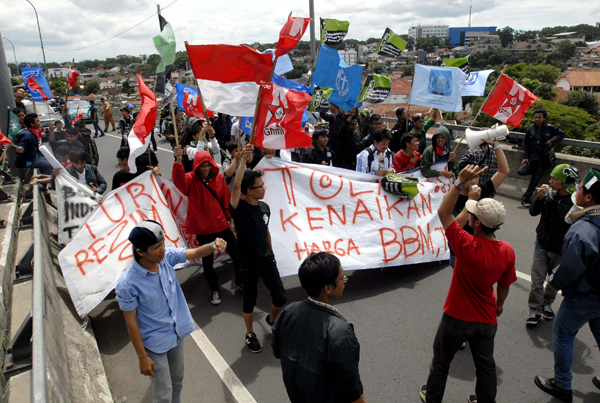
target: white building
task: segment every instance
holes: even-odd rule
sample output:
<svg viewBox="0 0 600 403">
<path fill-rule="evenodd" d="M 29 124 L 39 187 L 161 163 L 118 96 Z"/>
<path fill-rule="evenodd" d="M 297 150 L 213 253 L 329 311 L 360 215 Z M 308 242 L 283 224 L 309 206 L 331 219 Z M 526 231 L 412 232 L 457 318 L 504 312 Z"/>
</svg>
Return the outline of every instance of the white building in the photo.
<svg viewBox="0 0 600 403">
<path fill-rule="evenodd" d="M 477 40 L 473 41 L 473 53 L 477 53 L 484 52 L 490 49 L 498 49 L 502 47 L 500 37 L 497 35 L 481 35 Z"/>
<path fill-rule="evenodd" d="M 356 65 L 358 62 L 358 53 L 356 50 L 352 49 L 348 49 L 344 50 L 340 50 L 339 53 L 343 58 L 347 65 Z"/>
<path fill-rule="evenodd" d="M 48 71 L 48 77 L 52 78 L 65 77 L 67 76 L 69 69 L 70 68 L 49 68 Z"/>
<path fill-rule="evenodd" d="M 449 36 L 449 25 L 423 25 L 419 24 L 416 26 L 411 26 L 408 31 L 409 38 L 418 39 L 418 38 L 434 36 L 444 38 Z"/>
</svg>

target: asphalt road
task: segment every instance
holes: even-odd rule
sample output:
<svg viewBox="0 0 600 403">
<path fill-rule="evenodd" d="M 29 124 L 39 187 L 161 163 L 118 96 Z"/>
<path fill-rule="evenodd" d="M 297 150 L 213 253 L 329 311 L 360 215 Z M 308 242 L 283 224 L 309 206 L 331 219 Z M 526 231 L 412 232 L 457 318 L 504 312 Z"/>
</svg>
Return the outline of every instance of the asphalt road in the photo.
<svg viewBox="0 0 600 403">
<path fill-rule="evenodd" d="M 352 322 L 361 345 L 360 369 L 367 402 L 419 402 L 418 389 L 427 379 L 434 337 L 453 272 L 447 262 L 350 272 L 344 295 L 334 303 L 348 321 Z M 279 361 L 272 354 L 269 344 L 271 337 L 270 330 L 264 320 L 270 305 L 268 292 L 261 282 L 255 316 L 255 330 L 263 347 L 262 353 L 252 354 L 244 345 L 245 329 L 241 312 L 242 294 L 232 289 L 233 270 L 231 264 L 216 264 L 223 301 L 218 307 L 210 304 L 208 287 L 199 267 L 189 267 L 177 273 L 194 319 L 216 351 L 208 354 L 221 372 L 231 379 L 231 370 L 242 383 L 232 387 L 237 396 L 244 396 L 244 388 L 251 396 L 237 400 L 221 378 L 203 351 L 211 350 L 204 345 L 202 350 L 192 337 L 185 338 L 186 374 L 182 398 L 184 402 L 245 402 L 276 403 L 288 401 L 282 379 Z M 526 329 L 528 281 L 520 277 L 511 288 L 498 327 L 495 350 L 498 378 L 498 402 L 516 402 L 557 403 L 532 383 L 536 374 L 552 377 L 553 372 L 552 321 L 542 321 L 533 329 Z M 139 374 L 138 361 L 113 293 L 90 314 L 113 396 L 117 403 L 151 402 L 152 391 L 149 380 Z M 505 204 L 508 219 L 497 235 L 512 245 L 517 255 L 517 271 L 529 276 L 537 221 L 515 200 L 498 197 Z M 592 376 L 600 374 L 600 352 L 589 328 L 584 327 L 575 341 L 574 380 L 574 402 L 600 402 L 600 392 L 591 382 Z M 452 364 L 445 395 L 446 402 L 463 402 L 475 387 L 475 371 L 469 348 L 458 352 Z M 114 131 L 96 141 L 100 154 L 100 169 L 110 186 L 112 175 L 117 171 L 115 155 L 121 140 Z M 158 157 L 162 173 L 169 178 L 173 159 L 169 144 L 159 140 Z M 306 298 L 296 276 L 283 278 L 289 302 Z M 559 295 L 554 305 L 556 312 L 562 299 Z"/>
</svg>

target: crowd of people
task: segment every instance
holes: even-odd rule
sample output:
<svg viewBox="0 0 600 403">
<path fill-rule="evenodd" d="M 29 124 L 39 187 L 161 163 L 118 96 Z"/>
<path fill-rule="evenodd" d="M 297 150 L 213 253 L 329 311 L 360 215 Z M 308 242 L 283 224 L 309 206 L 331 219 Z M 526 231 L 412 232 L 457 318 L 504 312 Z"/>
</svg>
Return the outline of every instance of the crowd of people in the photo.
<svg viewBox="0 0 600 403">
<path fill-rule="evenodd" d="M 298 277 L 308 299 L 287 304 L 287 296 L 278 271 L 269 231 L 271 212 L 264 200 L 266 188 L 261 172 L 253 169 L 262 157 L 280 156 L 279 151 L 254 147 L 230 117 L 220 113 L 211 124 L 177 110 L 173 119 L 161 112 L 160 129 L 174 149 L 172 176 L 175 186 L 189 199 L 185 228 L 198 239 L 199 249 L 166 249 L 161 224 L 148 220 L 137 225 L 128 236 L 136 258 L 117 284 L 116 295 L 139 360 L 140 372 L 151 377 L 156 402 L 179 402 L 183 383 L 183 339 L 194 330 L 193 320 L 172 266 L 190 259 L 202 259 L 204 275 L 210 291 L 210 304 L 221 304 L 218 276 L 213 266 L 214 252 L 226 250 L 233 259 L 234 283 L 244 295 L 242 308 L 246 345 L 253 354 L 263 350 L 254 330 L 254 311 L 261 277 L 271 295 L 271 306 L 265 322 L 273 329 L 272 351 L 281 362 L 285 386 L 291 402 L 365 402 L 359 370 L 360 345 L 353 328 L 331 303 L 342 295 L 348 279 L 338 258 L 324 251 L 310 255 L 299 267 Z M 332 104 L 331 113 L 320 116 L 327 124 L 306 124 L 305 129 L 313 138 L 312 148 L 290 150 L 292 160 L 311 164 L 330 165 L 378 176 L 421 169 L 423 176 L 457 178 L 437 211 L 451 250 L 452 279 L 434 342 L 429 378 L 418 392 L 423 402 L 442 402 L 450 364 L 459 349 L 470 346 L 478 376 L 475 393 L 468 396 L 469 402 L 495 402 L 498 387 L 493 349 L 498 320 L 516 276 L 514 249 L 494 235 L 505 220 L 505 207 L 493 197 L 511 172 L 500 142 L 484 140 L 478 148 L 469 151 L 459 160 L 452 149 L 450 131 L 441 124 L 429 141 L 426 134 L 442 116 L 436 109 L 409 117 L 403 108 L 396 109 L 397 123 L 391 130 L 383 127 L 382 117 L 353 110 L 347 113 Z M 547 111 L 535 110 L 535 123 L 527 130 L 523 160 L 518 172 L 532 175 L 531 182 L 521 201 L 533 217 L 540 215 L 532 265 L 527 326 L 534 327 L 541 319 L 554 320 L 554 377 L 535 377 L 537 387 L 564 402 L 572 401 L 573 341 L 579 329 L 587 323 L 600 344 L 600 171 L 592 169 L 581 179 L 576 166 L 552 164 L 552 146 L 565 136 L 563 131 L 546 123 Z M 99 159 L 95 138 L 102 135 L 97 110 L 91 114 L 96 134 L 92 135 L 81 121 L 72 125 L 66 113 L 65 124 L 50 125 L 49 143 L 57 159 L 71 175 L 101 195 L 109 186 L 98 170 Z M 18 168 L 38 168 L 41 174 L 30 183 L 50 183 L 56 173 L 40 153 L 41 127 L 38 117 L 17 107 L 14 111 L 23 126 L 17 137 L 15 162 Z M 117 126 L 124 139 L 116 155 L 120 169 L 111 180 L 114 190 L 149 169 L 160 175 L 155 153 L 145 153 L 136 159 L 137 174 L 129 173 L 126 135 L 135 122 L 135 113 L 125 106 Z M 558 289 L 565 296 L 556 316 L 552 307 Z M 544 171 L 552 166 L 550 183 L 537 187 Z M 447 171 L 431 169 L 437 162 L 447 162 Z M 104 106 L 105 132 L 115 120 L 108 120 Z M 600 378 L 594 376 L 593 383 L 600 388 Z M 214 160 L 220 154 L 221 168 Z"/>
</svg>

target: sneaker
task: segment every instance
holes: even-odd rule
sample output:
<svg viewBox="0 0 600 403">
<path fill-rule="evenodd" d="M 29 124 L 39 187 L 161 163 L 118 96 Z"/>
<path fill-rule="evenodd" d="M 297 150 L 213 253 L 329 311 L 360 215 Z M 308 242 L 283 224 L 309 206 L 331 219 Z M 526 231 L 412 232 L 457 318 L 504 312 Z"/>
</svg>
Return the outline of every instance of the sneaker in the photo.
<svg viewBox="0 0 600 403">
<path fill-rule="evenodd" d="M 221 303 L 221 299 L 219 291 L 213 291 L 211 297 L 211 304 L 216 305 L 220 304 Z"/>
<path fill-rule="evenodd" d="M 547 320 L 552 320 L 555 318 L 555 314 L 552 309 L 551 306 L 547 305 L 548 306 L 544 306 L 543 309 L 542 317 Z"/>
<path fill-rule="evenodd" d="M 459 349 L 462 350 L 466 348 L 466 342 L 463 342 L 461 346 L 460 345 Z"/>
<path fill-rule="evenodd" d="M 419 394 L 422 402 L 425 403 L 426 403 L 426 384 L 425 384 L 420 387 L 420 389 Z"/>
<path fill-rule="evenodd" d="M 477 403 L 477 396 L 474 394 L 470 394 L 467 401 L 470 403 Z"/>
<path fill-rule="evenodd" d="M 555 383 L 553 377 L 548 379 L 541 376 L 535 376 L 535 383 L 541 390 L 550 395 L 555 397 L 559 400 L 569 403 L 572 402 L 572 390 L 563 389 L 558 387 Z"/>
<path fill-rule="evenodd" d="M 533 312 L 531 313 L 530 313 L 526 321 L 526 325 L 529 326 L 533 326 L 538 324 L 541 319 L 541 315 Z"/>
<path fill-rule="evenodd" d="M 525 207 L 529 208 L 531 205 L 529 201 L 527 200 L 521 200 L 521 204 L 524 208 Z"/>
<path fill-rule="evenodd" d="M 593 384 L 598 388 L 600 389 L 600 378 L 598 376 L 594 376 L 594 378 L 592 380 Z"/>
<path fill-rule="evenodd" d="M 257 338 L 256 334 L 254 333 L 250 333 L 246 335 L 245 341 L 248 347 L 252 353 L 258 353 L 262 351 L 260 343 Z"/>
</svg>

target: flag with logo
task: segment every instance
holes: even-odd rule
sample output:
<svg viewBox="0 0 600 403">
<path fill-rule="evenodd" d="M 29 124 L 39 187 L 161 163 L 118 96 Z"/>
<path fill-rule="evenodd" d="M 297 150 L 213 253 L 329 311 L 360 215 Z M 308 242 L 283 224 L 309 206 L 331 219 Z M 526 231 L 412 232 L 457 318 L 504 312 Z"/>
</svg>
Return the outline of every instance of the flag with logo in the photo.
<svg viewBox="0 0 600 403">
<path fill-rule="evenodd" d="M 464 84 L 461 92 L 461 96 L 484 96 L 487 81 L 490 74 L 494 72 L 494 70 L 482 70 L 484 71 L 471 72 Z"/>
<path fill-rule="evenodd" d="M 77 114 L 76 116 L 71 123 L 73 125 L 78 121 L 82 119 L 83 117 L 82 110 L 81 112 L 81 107 L 78 107 Z"/>
<path fill-rule="evenodd" d="M 253 121 L 253 117 L 242 117 L 241 120 L 241 128 L 242 132 L 248 135 L 251 135 Z"/>
<path fill-rule="evenodd" d="M 405 48 L 407 43 L 404 39 L 397 35 L 390 29 L 387 27 L 380 41 L 376 51 L 379 55 L 393 57 L 399 57 L 402 53 Z"/>
<path fill-rule="evenodd" d="M 338 51 L 325 45 L 321 45 L 319 51 L 312 79 L 312 84 L 322 87 L 331 88 L 332 90 L 328 101 L 348 113 L 354 106 L 359 107 L 362 105 L 356 103 L 362 89 L 362 75 L 364 66 L 355 65 L 347 66 L 344 60 Z"/>
<path fill-rule="evenodd" d="M 303 129 L 303 119 L 311 98 L 307 87 L 301 84 L 273 76 L 276 83 L 264 83 L 261 88 L 261 95 L 256 122 L 254 145 L 265 148 L 278 149 L 288 149 L 298 147 L 311 147 L 312 139 Z M 287 89 L 283 84 L 291 86 Z"/>
<path fill-rule="evenodd" d="M 333 90 L 330 88 L 324 88 L 317 86 L 313 90 L 313 94 L 309 106 L 309 110 L 312 112 L 327 113 L 330 109 L 331 104 L 328 99 L 331 94 Z"/>
<path fill-rule="evenodd" d="M 443 64 L 444 62 L 445 67 L 457 67 L 461 69 L 465 74 L 469 75 L 470 73 L 470 66 L 468 60 L 468 59 L 470 55 L 468 55 L 462 58 L 447 58 L 443 59 Z"/>
<path fill-rule="evenodd" d="M 186 44 L 190 64 L 193 71 L 203 98 L 206 108 L 215 112 L 219 112 L 234 116 L 254 116 L 259 87 L 261 82 L 266 82 L 270 80 L 273 63 L 272 56 L 243 45 L 192 45 Z"/>
<path fill-rule="evenodd" d="M 44 75 L 42 67 L 23 67 L 21 70 L 23 79 L 27 88 L 35 102 L 42 102 L 53 98 L 47 79 Z"/>
<path fill-rule="evenodd" d="M 7 134 L 13 143 L 15 143 L 17 138 L 17 134 L 20 130 L 21 129 L 21 125 L 17 116 L 11 111 L 9 106 L 9 108 L 7 108 L 8 112 L 7 126 Z"/>
<path fill-rule="evenodd" d="M 67 83 L 67 89 L 77 87 L 77 77 L 81 74 L 74 70 L 73 66 L 71 66 L 68 71 L 66 79 Z"/>
<path fill-rule="evenodd" d="M 182 84 L 176 83 L 177 100 L 178 108 L 183 111 L 184 111 L 187 116 L 192 116 L 203 119 L 205 118 L 202 106 L 199 97 L 199 93 L 197 89 Z M 209 117 L 215 117 L 214 113 L 208 110 L 207 111 Z"/>
<path fill-rule="evenodd" d="M 342 42 L 347 34 L 349 26 L 349 21 L 341 21 L 333 19 L 326 19 L 320 18 L 321 38 L 321 44 L 330 45 L 336 45 Z"/>
<path fill-rule="evenodd" d="M 462 102 L 461 91 L 467 78 L 466 74 L 456 67 L 446 67 L 426 66 L 415 63 L 415 71 L 414 78 L 409 100 L 409 104 L 441 109 L 441 110 L 458 112 L 462 111 Z"/>
<path fill-rule="evenodd" d="M 293 50 L 302 37 L 309 23 L 312 19 L 311 18 L 293 17 L 290 15 L 281 30 L 279 40 L 276 47 L 275 56 L 278 57 L 286 54 Z"/>
<path fill-rule="evenodd" d="M 130 153 L 128 162 L 129 168 L 131 173 L 137 173 L 137 168 L 135 162 L 137 157 L 145 152 L 150 142 L 150 135 L 156 123 L 158 113 L 156 95 L 146 86 L 138 71 L 138 86 L 141 99 L 141 109 L 136 119 L 133 127 L 128 136 L 128 142 L 130 149 Z"/>
<path fill-rule="evenodd" d="M 171 95 L 173 88 L 169 81 L 170 80 L 176 56 L 176 41 L 172 27 L 160 14 L 158 14 L 161 33 L 153 38 L 154 43 L 157 50 L 161 57 L 161 61 L 156 70 L 156 79 L 155 92 L 164 98 L 167 96 L 167 92 Z M 170 87 L 168 91 L 166 87 Z"/>
<path fill-rule="evenodd" d="M 500 78 L 495 90 L 481 110 L 498 120 L 514 127 L 520 127 L 520 123 L 532 103 L 536 102 L 538 99 L 534 94 L 507 76 L 503 74 Z"/>
<path fill-rule="evenodd" d="M 375 104 L 384 102 L 391 92 L 391 79 L 385 76 L 376 74 L 372 74 L 368 76 L 358 99 L 359 102 L 365 102 Z"/>
</svg>

